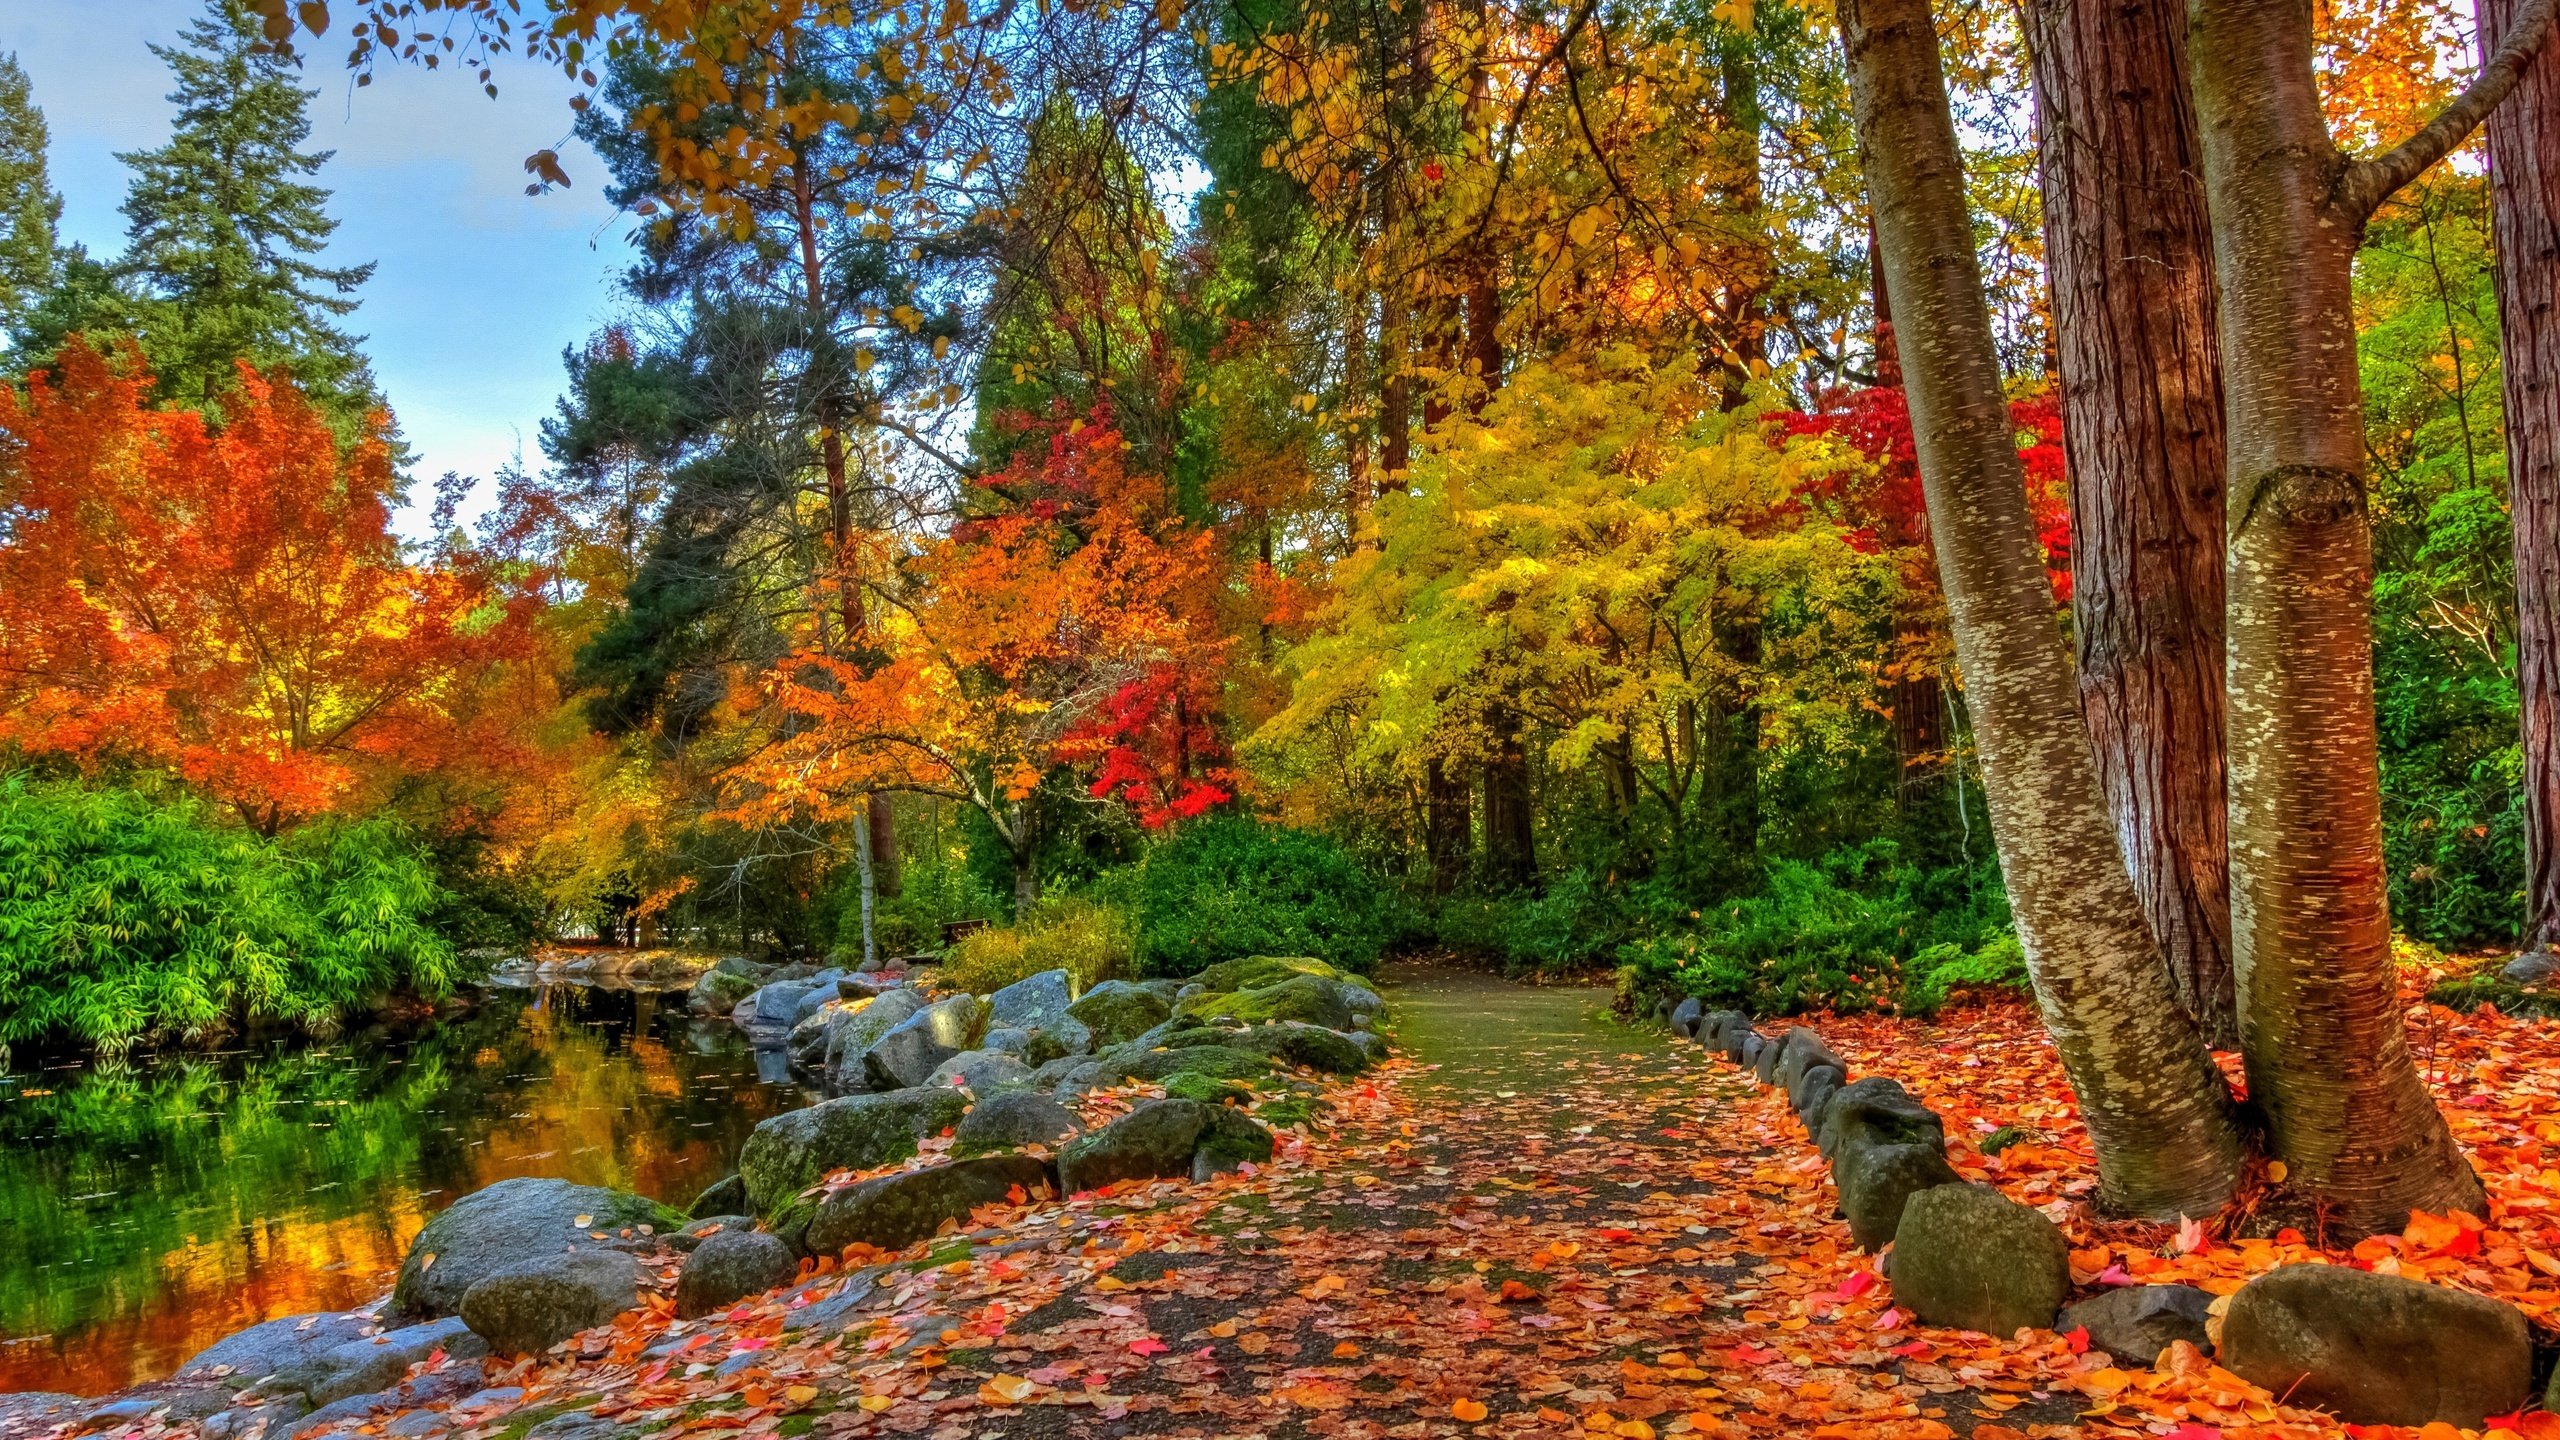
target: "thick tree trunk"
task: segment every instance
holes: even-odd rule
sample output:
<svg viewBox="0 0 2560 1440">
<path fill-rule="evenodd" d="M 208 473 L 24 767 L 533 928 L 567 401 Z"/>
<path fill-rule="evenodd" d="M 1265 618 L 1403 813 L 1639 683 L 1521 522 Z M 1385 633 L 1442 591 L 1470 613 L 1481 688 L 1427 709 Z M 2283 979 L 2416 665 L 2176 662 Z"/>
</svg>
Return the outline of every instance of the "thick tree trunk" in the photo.
<svg viewBox="0 0 2560 1440">
<path fill-rule="evenodd" d="M 1957 144 L 1928 0 L 1840 0 L 1858 138 L 1893 306 L 1920 467 L 2004 877 L 2040 1004 L 2097 1151 L 2103 1203 L 2120 1212 L 2157 1217 L 2210 1214 L 2230 1197 L 2242 1151 L 2226 1088 L 2174 993 L 2117 854 L 2028 505 L 1978 267 Z"/>
<path fill-rule="evenodd" d="M 2047 242 L 2073 521 L 2072 565 L 2082 707 L 2125 858 L 2182 1003 L 2216 1049 L 2238 1048 L 2231 970 L 2223 740 L 2223 420 L 2210 239 L 2186 76 L 2184 0 L 2034 0 L 2031 13 Z"/>
<path fill-rule="evenodd" d="M 1466 877 L 1472 834 L 1472 822 L 1469 787 L 1462 775 L 1454 774 L 1444 760 L 1433 758 L 1428 765 L 1426 780 L 1425 846 L 1432 871 L 1432 889 L 1435 894 L 1452 894 Z"/>
<path fill-rule="evenodd" d="M 1484 767 L 1486 845 L 1489 872 L 1496 884 L 1510 889 L 1530 888 L 1536 881 L 1530 768 L 1517 713 L 1505 706 L 1488 717 L 1494 740 L 1494 754 Z"/>
<path fill-rule="evenodd" d="M 902 868 L 896 833 L 895 813 L 888 795 L 875 793 L 868 797 L 865 817 L 877 890 L 880 896 L 895 897 L 902 893 Z"/>
<path fill-rule="evenodd" d="M 2560 52 L 2547 45 L 2520 77 L 2516 93 L 2487 119 L 2503 362 L 2509 486 L 2516 572 L 2527 842 L 2525 949 L 2560 950 Z M 2478 0 L 2484 62 L 2511 28 L 2520 0 Z"/>
<path fill-rule="evenodd" d="M 2409 143 L 2374 161 L 2350 163 L 2330 139 L 2313 70 L 2311 0 L 2191 0 L 2190 60 L 2214 230 L 2228 418 L 2228 657 L 2229 833 L 2236 999 L 2251 1094 L 2292 1189 L 2345 1237 L 2400 1229 L 2412 1209 L 2480 1211 L 2485 1197 L 2410 1059 L 2390 946 L 2371 659 L 2371 543 L 2351 284 L 2354 255 L 2374 208 L 2454 146 L 2514 81 L 2513 63 L 2487 65 L 2471 91 Z M 2518 31 L 2547 32 L 2550 0 L 2534 0 L 2535 20 Z"/>
</svg>

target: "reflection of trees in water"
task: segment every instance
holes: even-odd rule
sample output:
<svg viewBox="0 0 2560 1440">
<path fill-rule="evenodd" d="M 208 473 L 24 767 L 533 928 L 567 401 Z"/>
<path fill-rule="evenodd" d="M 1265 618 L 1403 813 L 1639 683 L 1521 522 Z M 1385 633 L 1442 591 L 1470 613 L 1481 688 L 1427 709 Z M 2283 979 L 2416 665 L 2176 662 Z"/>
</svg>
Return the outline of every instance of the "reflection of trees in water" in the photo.
<svg viewBox="0 0 2560 1440">
<path fill-rule="evenodd" d="M 141 1059 L 121 1066 L 14 1074 L 0 1115 L 0 1337 L 51 1336 L 45 1343 L 0 1345 L 0 1387 L 99 1390 L 164 1373 L 200 1344 L 261 1318 L 369 1300 L 427 1216 L 467 1191 L 512 1175 L 541 1175 L 631 1188 L 680 1203 L 723 1171 L 753 1123 L 796 1101 L 755 1081 L 753 1060 L 735 1038 L 690 1032 L 679 1009 L 647 993 L 555 989 L 535 996 L 500 994 L 477 1010 L 437 1024 L 351 1033 L 326 1046 Z"/>
</svg>

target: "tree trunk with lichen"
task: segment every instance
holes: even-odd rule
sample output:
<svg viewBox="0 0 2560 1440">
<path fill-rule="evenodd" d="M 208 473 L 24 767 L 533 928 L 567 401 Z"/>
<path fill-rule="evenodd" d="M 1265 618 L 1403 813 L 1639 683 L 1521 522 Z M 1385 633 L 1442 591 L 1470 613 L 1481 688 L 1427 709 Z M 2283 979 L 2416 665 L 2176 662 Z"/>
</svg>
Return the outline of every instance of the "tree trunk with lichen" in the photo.
<svg viewBox="0 0 2560 1440">
<path fill-rule="evenodd" d="M 2163 1218 L 2211 1213 L 2227 1201 L 2238 1175 L 2242 1147 L 2225 1088 L 2192 1024 L 2180 1008 L 2116 849 L 2028 503 L 1980 276 L 1956 137 L 1928 0 L 1840 0 L 1855 117 L 1937 554 L 2004 877 L 2039 1002 L 2097 1152 L 2102 1202 L 2117 1212 Z"/>
<path fill-rule="evenodd" d="M 2408 142 L 2374 161 L 2353 162 L 2331 141 L 2314 72 L 2311 0 L 2191 0 L 2189 53 L 2214 236 L 2227 407 L 2229 844 L 2237 1010 L 2251 1094 L 2294 1204 L 2319 1211 L 2341 1237 L 2399 1230 L 2412 1210 L 2481 1212 L 2485 1195 L 2413 1065 L 2391 953 L 2371 656 L 2372 565 L 2363 420 L 2351 291 L 2354 256 L 2375 208 L 2458 143 L 2513 83 L 2519 57 L 2503 54 L 2450 109 Z M 2550 0 L 2535 0 L 2510 39 L 2548 32 Z"/>
<path fill-rule="evenodd" d="M 2082 708 L 2125 859 L 2182 1004 L 2217 1050 L 2238 1048 L 2230 956 L 2223 737 L 2223 424 L 2211 243 L 2186 76 L 2184 0 L 2034 0 L 2030 12 L 2047 247 L 2072 519 L 2073 604 Z"/>
</svg>

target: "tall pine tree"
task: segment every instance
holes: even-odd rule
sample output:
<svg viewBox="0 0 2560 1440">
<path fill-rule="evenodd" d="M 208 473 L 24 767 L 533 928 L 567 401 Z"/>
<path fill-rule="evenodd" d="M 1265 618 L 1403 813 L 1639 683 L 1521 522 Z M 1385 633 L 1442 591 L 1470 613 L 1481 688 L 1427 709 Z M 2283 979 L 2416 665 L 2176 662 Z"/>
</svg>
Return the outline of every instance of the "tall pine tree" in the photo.
<svg viewBox="0 0 2560 1440">
<path fill-rule="evenodd" d="M 128 250 L 119 270 L 133 296 L 132 319 L 168 402 L 219 410 L 219 396 L 234 383 L 236 360 L 284 370 L 347 435 L 380 401 L 358 341 L 332 323 L 357 308 L 353 293 L 372 273 L 372 264 L 334 269 L 316 262 L 336 224 L 325 212 L 329 191 L 309 183 L 333 153 L 302 151 L 312 129 L 305 107 L 314 93 L 295 84 L 292 62 L 263 49 L 255 19 L 241 0 L 214 0 L 176 46 L 152 46 L 175 75 L 176 120 L 169 142 L 157 149 L 118 156 L 136 172 L 122 209 L 128 221 Z"/>
<path fill-rule="evenodd" d="M 63 203 L 50 185 L 47 167 L 48 132 L 44 117 L 34 103 L 28 78 L 13 55 L 0 54 L 0 328 L 14 332 L 26 319 L 38 301 L 53 288 L 59 269 L 55 235 Z"/>
</svg>

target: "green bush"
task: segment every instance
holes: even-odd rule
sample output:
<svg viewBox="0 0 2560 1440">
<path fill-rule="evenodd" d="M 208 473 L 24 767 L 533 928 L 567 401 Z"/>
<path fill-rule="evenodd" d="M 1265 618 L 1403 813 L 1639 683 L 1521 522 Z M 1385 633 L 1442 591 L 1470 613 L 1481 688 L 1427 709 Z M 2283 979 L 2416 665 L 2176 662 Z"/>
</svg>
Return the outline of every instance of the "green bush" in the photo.
<svg viewBox="0 0 2560 1440">
<path fill-rule="evenodd" d="M 1773 861 L 1762 890 L 1696 914 L 1693 924 L 1628 943 L 1620 960 L 1636 970 L 1635 990 L 1699 995 L 1711 1008 L 1730 1007 L 1765 1016 L 1819 1010 L 1857 1011 L 1901 1006 L 1926 954 L 1929 975 L 1961 959 L 1968 966 L 2006 932 L 2006 910 L 1996 877 L 1902 864 L 1891 841 L 1876 841 L 1837 850 L 1817 864 Z M 1949 973 L 1948 983 L 1997 983 Z M 1986 975 L 1999 967 L 1993 959 L 1978 966 Z"/>
<path fill-rule="evenodd" d="M 945 984 L 982 995 L 1033 975 L 1058 968 L 1069 971 L 1078 994 L 1099 982 L 1128 974 L 1133 969 L 1137 949 L 1129 918 L 1119 908 L 1076 897 L 1049 897 L 1038 903 L 1027 921 L 1010 927 L 982 929 L 960 939 L 939 961 Z"/>
<path fill-rule="evenodd" d="M 1936 1014 L 1957 993 L 1968 990 L 2028 991 L 2030 983 L 2022 948 L 2014 935 L 1998 935 L 1970 954 L 1953 943 L 1941 943 L 1920 951 L 1905 967 L 1906 979 L 1898 1007 L 1903 1014 L 1926 1017 Z"/>
<path fill-rule="evenodd" d="M 344 1012 L 402 989 L 440 995 L 457 978 L 455 951 L 424 922 L 445 898 L 425 861 L 396 825 L 386 820 L 314 823 L 277 842 L 221 825 L 197 802 L 13 777 L 0 781 L 0 1047 L 67 1035 L 112 1050 L 149 1035 L 208 1036 L 244 1019 L 283 1019 L 325 1029 Z"/>
<path fill-rule="evenodd" d="M 1147 857 L 1136 886 L 1139 949 L 1148 974 L 1185 977 L 1217 962 L 1256 954 L 1314 956 L 1346 970 L 1365 972 L 1373 967 L 1385 942 L 1389 918 L 1384 886 L 1362 869 L 1345 848 L 1325 836 L 1230 815 L 1191 823 Z"/>
</svg>

